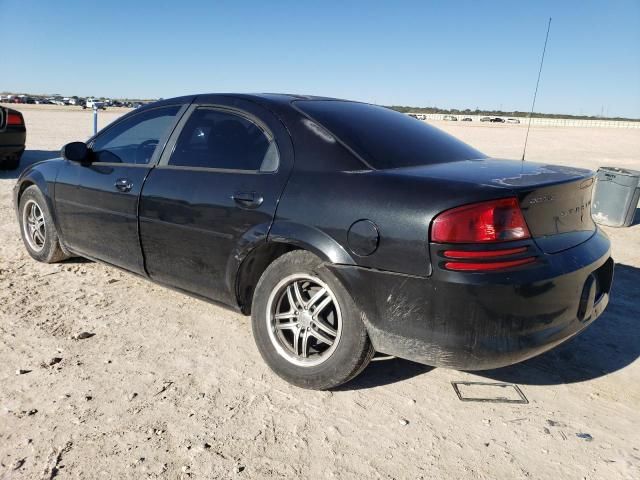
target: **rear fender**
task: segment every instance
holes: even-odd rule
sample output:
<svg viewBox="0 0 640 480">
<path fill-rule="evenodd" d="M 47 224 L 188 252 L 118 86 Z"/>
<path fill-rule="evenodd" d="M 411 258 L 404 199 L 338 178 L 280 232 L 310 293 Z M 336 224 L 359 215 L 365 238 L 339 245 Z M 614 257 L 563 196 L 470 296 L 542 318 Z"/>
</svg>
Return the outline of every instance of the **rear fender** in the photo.
<svg viewBox="0 0 640 480">
<path fill-rule="evenodd" d="M 327 234 L 315 228 L 293 222 L 283 221 L 275 221 L 268 236 L 268 241 L 286 243 L 310 251 L 325 261 L 335 264 L 348 265 L 356 265 L 355 261 L 342 245 Z"/>
<path fill-rule="evenodd" d="M 241 308 L 246 314 L 250 305 L 242 301 L 244 293 L 239 290 L 243 270 L 247 275 L 247 269 L 243 267 L 250 258 L 249 267 L 255 270 L 251 275 L 257 275 L 256 282 L 262 272 L 272 260 L 292 247 L 306 250 L 313 253 L 326 262 L 341 265 L 355 265 L 354 261 L 341 245 L 326 234 L 314 228 L 291 222 L 274 222 L 269 232 L 269 224 L 257 225 L 243 235 L 229 259 L 226 266 L 225 279 L 226 286 L 225 293 L 227 297 L 224 302 Z"/>
<path fill-rule="evenodd" d="M 239 271 L 243 262 L 254 249 L 266 243 L 267 237 L 269 231 L 270 223 L 265 223 L 256 225 L 242 235 L 228 259 L 225 271 L 225 292 L 227 296 L 226 302 L 237 306 L 236 285 Z"/>
</svg>

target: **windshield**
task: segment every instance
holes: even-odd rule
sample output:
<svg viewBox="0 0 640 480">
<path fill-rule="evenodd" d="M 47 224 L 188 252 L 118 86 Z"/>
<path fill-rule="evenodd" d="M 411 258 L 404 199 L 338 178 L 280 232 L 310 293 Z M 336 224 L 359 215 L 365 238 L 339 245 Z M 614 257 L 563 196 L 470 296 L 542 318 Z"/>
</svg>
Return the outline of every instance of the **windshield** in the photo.
<svg viewBox="0 0 640 480">
<path fill-rule="evenodd" d="M 438 129 L 410 116 L 382 107 L 363 103 L 335 100 L 294 101 L 295 106 L 329 131 L 348 146 L 373 169 L 386 169 L 408 167 L 482 158 L 487 158 L 484 154 Z"/>
</svg>

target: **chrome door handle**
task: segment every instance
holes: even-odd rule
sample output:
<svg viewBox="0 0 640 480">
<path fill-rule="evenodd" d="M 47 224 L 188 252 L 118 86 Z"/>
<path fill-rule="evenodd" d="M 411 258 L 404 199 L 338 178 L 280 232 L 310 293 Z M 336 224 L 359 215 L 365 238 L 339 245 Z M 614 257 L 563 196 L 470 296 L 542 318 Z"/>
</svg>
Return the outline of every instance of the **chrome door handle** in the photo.
<svg viewBox="0 0 640 480">
<path fill-rule="evenodd" d="M 236 192 L 231 197 L 238 205 L 244 208 L 256 208 L 260 206 L 263 202 L 263 197 L 259 195 L 254 192 Z"/>
<path fill-rule="evenodd" d="M 119 178 L 115 183 L 115 185 L 116 189 L 122 192 L 128 192 L 132 189 L 133 185 L 131 181 L 129 179 L 125 178 Z"/>
</svg>

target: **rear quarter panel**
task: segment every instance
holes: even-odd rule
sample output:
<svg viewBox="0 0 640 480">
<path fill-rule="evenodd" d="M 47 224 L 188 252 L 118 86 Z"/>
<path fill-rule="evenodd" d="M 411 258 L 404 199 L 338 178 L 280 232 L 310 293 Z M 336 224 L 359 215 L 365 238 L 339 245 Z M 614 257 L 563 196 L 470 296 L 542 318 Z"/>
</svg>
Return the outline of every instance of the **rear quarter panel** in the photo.
<svg viewBox="0 0 640 480">
<path fill-rule="evenodd" d="M 296 170 L 290 179 L 279 205 L 273 231 L 277 231 L 281 223 L 304 225 L 322 233 L 330 238 L 348 254 L 344 261 L 329 259 L 336 263 L 347 263 L 350 258 L 354 265 L 420 276 L 429 276 L 431 272 L 428 244 L 429 227 L 434 216 L 444 210 L 461 204 L 509 195 L 507 190 L 489 186 L 452 181 L 445 182 L 423 177 L 418 178 L 380 171 L 334 172 Z M 368 219 L 376 225 L 379 235 L 378 248 L 369 256 L 359 256 L 348 245 L 348 231 L 355 221 Z"/>
</svg>

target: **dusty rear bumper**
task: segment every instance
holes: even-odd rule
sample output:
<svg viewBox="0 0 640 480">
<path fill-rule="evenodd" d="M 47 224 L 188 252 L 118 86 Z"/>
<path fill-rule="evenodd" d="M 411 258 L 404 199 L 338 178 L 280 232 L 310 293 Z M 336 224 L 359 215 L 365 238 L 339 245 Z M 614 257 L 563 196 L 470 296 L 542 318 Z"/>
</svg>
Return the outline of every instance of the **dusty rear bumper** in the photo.
<svg viewBox="0 0 640 480">
<path fill-rule="evenodd" d="M 0 132 L 0 160 L 12 158 L 21 155 L 25 148 L 26 133 L 23 128 L 22 130 L 18 129 L 19 130 L 7 130 Z"/>
<path fill-rule="evenodd" d="M 500 274 L 454 273 L 435 270 L 430 278 L 420 278 L 350 266 L 334 266 L 334 272 L 346 285 L 360 308 L 372 342 L 378 351 L 429 365 L 467 370 L 491 369 L 519 362 L 548 350 L 579 333 L 602 314 L 608 303 L 613 273 L 613 262 L 610 256 L 610 243 L 605 234 L 599 230 L 591 239 L 571 249 L 552 255 L 545 255 L 537 266 Z"/>
</svg>

